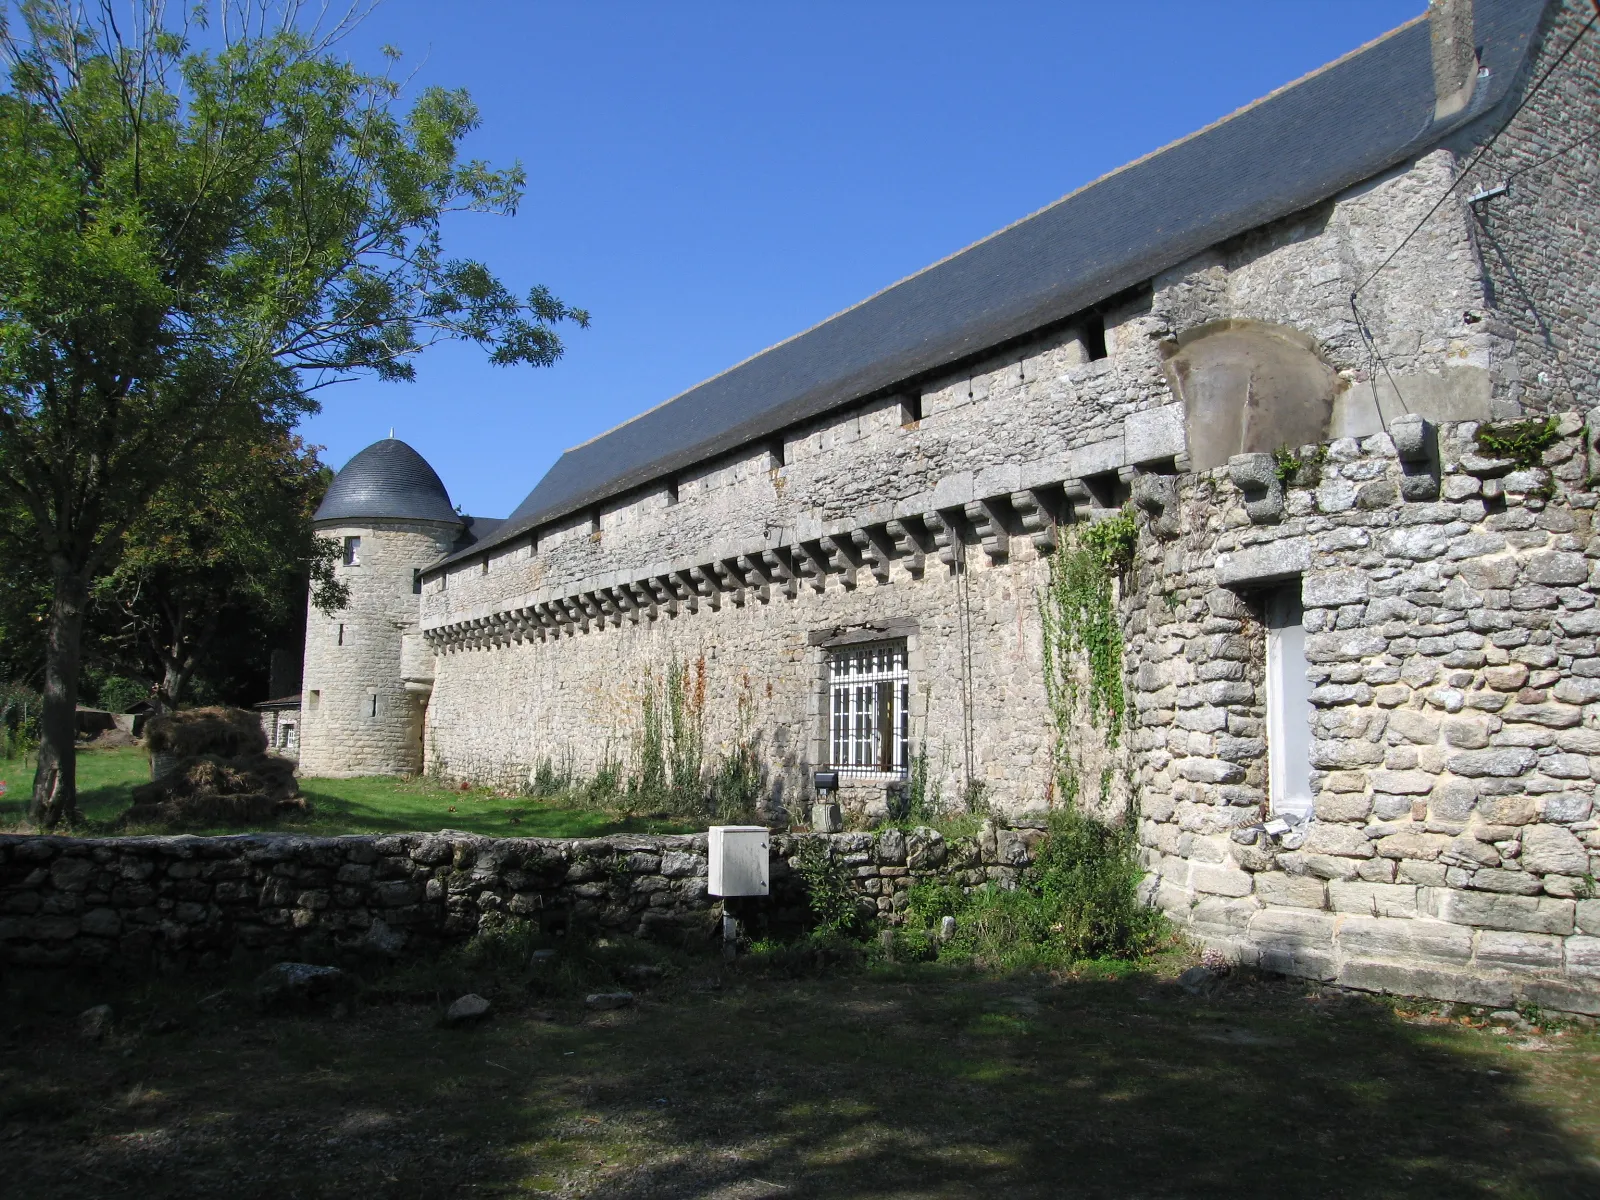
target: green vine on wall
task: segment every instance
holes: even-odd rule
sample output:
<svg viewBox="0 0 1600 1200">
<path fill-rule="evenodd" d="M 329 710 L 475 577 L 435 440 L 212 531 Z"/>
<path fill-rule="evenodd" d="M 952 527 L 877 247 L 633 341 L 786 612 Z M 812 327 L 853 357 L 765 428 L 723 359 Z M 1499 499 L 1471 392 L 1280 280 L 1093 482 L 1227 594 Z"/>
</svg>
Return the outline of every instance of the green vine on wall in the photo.
<svg viewBox="0 0 1600 1200">
<path fill-rule="evenodd" d="M 1543 453 L 1559 440 L 1559 420 L 1553 416 L 1547 419 L 1532 418 L 1526 420 L 1483 424 L 1476 430 L 1475 441 L 1479 449 L 1491 457 L 1513 460 L 1526 468 L 1541 465 Z"/>
<path fill-rule="evenodd" d="M 1314 487 L 1321 481 L 1322 468 L 1326 460 L 1328 452 L 1326 446 L 1318 446 L 1310 453 L 1303 456 L 1284 444 L 1273 451 L 1274 473 L 1281 485 L 1286 488 L 1293 486 Z"/>
<path fill-rule="evenodd" d="M 1073 534 L 1051 559 L 1049 579 L 1040 600 L 1046 694 L 1055 731 L 1054 757 L 1061 797 L 1069 805 L 1077 799 L 1079 772 L 1071 754 L 1069 736 L 1084 709 L 1091 726 L 1102 730 L 1107 748 L 1118 747 L 1125 723 L 1124 636 L 1113 593 L 1113 580 L 1132 565 L 1139 528 L 1132 507 L 1125 507 L 1119 514 Z M 1080 679 L 1080 661 L 1087 664 L 1087 685 Z M 1105 791 L 1109 780 L 1103 777 L 1100 790 Z"/>
</svg>

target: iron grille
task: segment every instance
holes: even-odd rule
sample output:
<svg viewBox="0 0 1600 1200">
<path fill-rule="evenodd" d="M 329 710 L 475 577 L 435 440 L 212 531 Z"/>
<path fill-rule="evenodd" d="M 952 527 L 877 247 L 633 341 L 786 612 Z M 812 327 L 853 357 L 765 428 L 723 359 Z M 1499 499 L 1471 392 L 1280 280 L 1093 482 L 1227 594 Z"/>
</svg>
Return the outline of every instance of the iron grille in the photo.
<svg viewBox="0 0 1600 1200">
<path fill-rule="evenodd" d="M 884 643 L 845 648 L 832 652 L 829 663 L 831 768 L 849 776 L 906 778 L 910 756 L 909 677 L 904 644 Z"/>
</svg>

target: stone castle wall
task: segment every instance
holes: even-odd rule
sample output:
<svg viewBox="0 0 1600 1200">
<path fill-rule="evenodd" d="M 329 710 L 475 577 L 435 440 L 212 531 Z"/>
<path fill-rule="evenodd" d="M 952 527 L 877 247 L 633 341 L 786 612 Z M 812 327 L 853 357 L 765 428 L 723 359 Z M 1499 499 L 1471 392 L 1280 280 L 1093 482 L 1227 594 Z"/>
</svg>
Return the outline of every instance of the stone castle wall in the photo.
<svg viewBox="0 0 1600 1200">
<path fill-rule="evenodd" d="M 331 522 L 317 532 L 342 544 L 347 536 L 361 537 L 359 565 L 337 565 L 337 577 L 350 588 L 350 604 L 330 617 L 308 604 L 300 730 L 300 770 L 307 776 L 352 776 L 414 773 L 422 768 L 423 696 L 408 690 L 402 676 L 402 639 L 405 631 L 417 629 L 418 597 L 413 590 L 413 573 L 447 553 L 459 530 L 442 522 Z"/>
<path fill-rule="evenodd" d="M 1162 536 L 1145 538 L 1131 602 L 1129 660 L 1139 724 L 1131 744 L 1143 803 L 1142 839 L 1154 902 L 1204 940 L 1225 943 L 1278 969 L 1359 986 L 1486 1002 L 1502 971 L 1544 971 L 1543 1002 L 1563 1007 L 1600 1005 L 1600 906 L 1594 901 L 1600 846 L 1593 796 L 1600 768 L 1600 531 L 1593 529 L 1600 410 L 1586 423 L 1574 413 L 1561 418 L 1562 439 L 1531 469 L 1479 452 L 1469 423 L 1436 430 L 1426 464 L 1416 440 L 1423 423 L 1397 423 L 1398 434 L 1334 441 L 1315 486 L 1290 487 L 1275 508 L 1253 505 L 1226 469 L 1184 480 Z M 1260 831 L 1268 809 L 1261 589 L 1299 579 L 1311 681 L 1314 818 L 1297 846 Z"/>
<path fill-rule="evenodd" d="M 1540 44 L 1525 64 L 1520 85 L 1508 103 L 1527 105 L 1496 139 L 1459 188 L 1456 203 L 1465 212 L 1487 284 L 1486 300 L 1506 379 L 1506 396 L 1531 414 L 1592 407 L 1600 393 L 1600 280 L 1592 266 L 1600 257 L 1600 145 L 1591 136 L 1595 99 L 1600 93 L 1600 51 L 1593 28 L 1572 46 L 1594 10 L 1581 0 L 1552 4 L 1544 18 Z M 1471 196 L 1503 187 L 1508 190 L 1473 204 Z M 1533 84 L 1549 72 L 1548 81 L 1528 99 Z M 1473 147 L 1461 147 L 1464 160 Z"/>
<path fill-rule="evenodd" d="M 1042 807 L 1051 782 L 1036 600 L 1055 521 L 1119 506 L 1138 465 L 1184 462 L 1184 413 L 1166 377 L 1166 360 L 1185 331 L 1234 319 L 1288 324 L 1314 338 L 1343 378 L 1335 426 L 1365 434 L 1382 428 L 1369 362 L 1349 309 L 1348 293 L 1447 185 L 1452 157 L 1443 150 L 1321 207 L 1204 254 L 1105 310 L 1108 357 L 1090 362 L 1077 325 L 1051 332 L 1003 356 L 790 434 L 780 449 L 753 446 L 746 457 L 714 463 L 513 547 L 427 575 L 421 625 L 438 653 L 428 741 L 428 766 L 448 776 L 514 784 L 544 759 L 588 770 L 630 753 L 642 689 L 673 660 L 706 663 L 712 739 L 726 748 L 744 722 L 758 736 L 778 801 L 804 788 L 806 768 L 825 764 L 821 639 L 878 623 L 912 631 L 913 730 L 943 798 L 954 800 L 975 779 L 1003 813 Z M 1484 416 L 1490 411 L 1492 341 L 1464 317 L 1481 296 L 1468 232 L 1461 220 L 1430 223 L 1415 262 L 1379 276 L 1367 301 L 1369 320 L 1409 331 L 1411 341 L 1389 371 L 1427 391 L 1429 412 Z"/>
</svg>

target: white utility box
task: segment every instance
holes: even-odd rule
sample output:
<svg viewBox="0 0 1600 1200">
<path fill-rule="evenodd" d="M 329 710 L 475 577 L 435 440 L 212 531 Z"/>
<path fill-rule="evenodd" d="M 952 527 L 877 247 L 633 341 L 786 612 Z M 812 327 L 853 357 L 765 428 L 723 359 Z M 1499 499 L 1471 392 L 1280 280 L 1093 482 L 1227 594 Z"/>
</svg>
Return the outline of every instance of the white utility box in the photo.
<svg viewBox="0 0 1600 1200">
<path fill-rule="evenodd" d="M 709 851 L 708 891 L 713 895 L 725 897 L 768 896 L 769 830 L 760 826 L 711 826 L 708 833 Z"/>
</svg>

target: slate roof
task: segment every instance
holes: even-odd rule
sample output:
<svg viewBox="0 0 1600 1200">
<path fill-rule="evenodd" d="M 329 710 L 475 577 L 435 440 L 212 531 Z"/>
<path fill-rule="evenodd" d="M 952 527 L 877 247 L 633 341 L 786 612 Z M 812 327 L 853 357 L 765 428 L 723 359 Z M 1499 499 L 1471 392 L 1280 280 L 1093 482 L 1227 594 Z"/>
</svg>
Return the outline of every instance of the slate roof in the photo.
<svg viewBox="0 0 1600 1200">
<path fill-rule="evenodd" d="M 462 516 L 463 529 L 452 549 L 452 554 L 460 553 L 492 537 L 504 522 L 505 518 L 491 518 L 468 516 Z"/>
<path fill-rule="evenodd" d="M 398 518 L 462 523 L 439 476 L 416 450 L 400 440 L 389 438 L 374 443 L 353 456 L 336 475 L 314 517 L 314 521 Z"/>
<path fill-rule="evenodd" d="M 1437 122 L 1429 24 L 1424 16 L 1202 130 L 1113 172 L 1042 210 L 566 453 L 496 532 L 459 556 L 469 555 L 728 451 L 1079 313 L 1230 237 L 1314 205 L 1429 148 L 1502 102 L 1518 73 L 1548 0 L 1476 0 L 1475 35 L 1487 71 L 1466 110 Z"/>
</svg>

